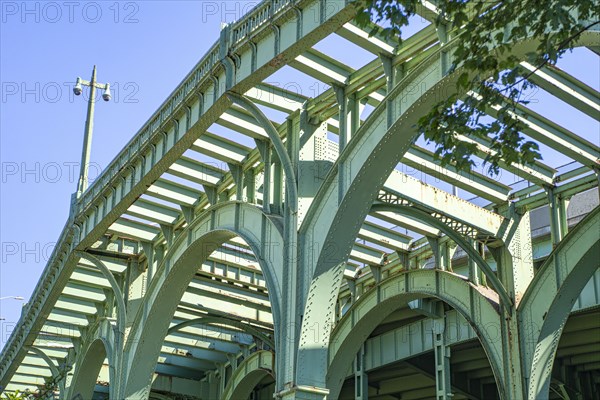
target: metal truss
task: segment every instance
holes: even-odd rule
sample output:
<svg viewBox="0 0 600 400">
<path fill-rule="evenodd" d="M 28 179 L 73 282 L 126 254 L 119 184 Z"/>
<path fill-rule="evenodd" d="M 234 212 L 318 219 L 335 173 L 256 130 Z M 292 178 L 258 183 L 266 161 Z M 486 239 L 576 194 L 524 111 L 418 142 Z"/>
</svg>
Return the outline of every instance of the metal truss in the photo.
<svg viewBox="0 0 600 400">
<path fill-rule="evenodd" d="M 356 361 L 369 359 L 388 337 L 414 328 L 431 332 L 433 323 L 463 321 L 469 326 L 454 341 L 422 337 L 415 347 L 400 346 L 392 362 L 422 386 L 411 395 L 425 397 L 431 392 L 448 399 L 441 387 L 467 398 L 485 398 L 485 393 L 470 393 L 471 383 L 485 381 L 499 385 L 502 398 L 539 398 L 550 389 L 550 377 L 535 360 L 563 362 L 570 353 L 556 345 L 571 309 L 587 312 L 600 300 L 584 285 L 597 277 L 597 265 L 590 261 L 581 278 L 581 264 L 568 263 L 596 248 L 595 231 L 600 145 L 523 106 L 512 116 L 525 126 L 523 134 L 568 156 L 574 162 L 566 168 L 547 162 L 522 165 L 501 161 L 501 172 L 524 179 L 516 183 L 438 163 L 431 150 L 417 143 L 416 121 L 442 94 L 454 91 L 456 74 L 449 74 L 446 56 L 462 32 L 447 20 L 442 30 L 432 23 L 397 45 L 352 23 L 356 9 L 346 0 L 265 0 L 238 21 L 223 28 L 220 38 L 76 203 L 28 305 L 0 357 L 0 390 L 33 389 L 52 376 L 58 379 L 57 390 L 69 398 L 102 390 L 114 398 L 159 398 L 167 392 L 186 398 L 247 398 L 261 379 L 283 399 L 337 397 L 349 376 L 364 383 L 379 379 L 372 370 L 388 364 L 382 358 L 358 367 Z M 522 62 L 532 82 L 591 119 L 600 120 L 599 92 L 556 67 L 539 68 Z M 288 72 L 328 85 L 325 91 L 312 97 L 269 84 L 269 77 L 286 65 Z M 315 48 L 322 39 L 335 37 L 352 50 L 370 55 L 357 69 Z M 450 349 L 464 344 L 484 368 L 467 368 L 467 382 L 448 382 L 449 369 L 457 367 Z M 564 304 L 545 322 L 540 293 L 551 293 L 550 301 L 564 294 L 579 305 Z M 522 324 L 539 325 L 533 346 L 518 341 Z M 480 159 L 493 154 L 490 141 L 466 136 L 459 139 L 476 144 Z M 439 18 L 435 2 L 423 1 L 417 12 L 429 22 Z M 598 31 L 582 33 L 579 45 L 597 49 Z M 563 369 L 566 382 L 571 370 L 600 368 L 584 360 Z M 499 328 L 497 341 L 481 328 L 492 323 Z M 438 369 L 428 369 L 428 351 L 450 355 L 433 357 Z M 374 388 L 365 383 L 356 398 L 365 399 Z M 389 329 L 366 340 L 379 324 Z M 63 366 L 73 369 L 73 378 L 62 378 Z M 565 382 L 554 382 L 555 390 L 564 393 Z M 393 395 L 383 383 L 376 393 Z M 495 118 L 500 104 L 485 111 Z M 253 396 L 269 396 L 264 387 Z M 522 363 L 517 347 L 525 347 Z M 534 277 L 534 263 L 543 264 Z"/>
</svg>

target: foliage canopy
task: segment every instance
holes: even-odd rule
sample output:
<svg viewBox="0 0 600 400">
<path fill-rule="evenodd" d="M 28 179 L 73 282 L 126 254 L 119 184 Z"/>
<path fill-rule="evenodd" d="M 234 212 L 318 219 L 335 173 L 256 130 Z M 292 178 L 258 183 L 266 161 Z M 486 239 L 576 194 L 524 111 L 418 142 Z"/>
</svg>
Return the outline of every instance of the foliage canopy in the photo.
<svg viewBox="0 0 600 400">
<path fill-rule="evenodd" d="M 419 130 L 429 142 L 435 142 L 436 154 L 444 165 L 451 164 L 462 170 L 470 170 L 475 164 L 472 156 L 477 153 L 477 141 L 483 141 L 491 150 L 484 159 L 491 172 L 498 173 L 501 159 L 507 164 L 530 164 L 541 158 L 538 144 L 522 136 L 523 122 L 518 120 L 519 108 L 529 104 L 527 93 L 534 85 L 526 79 L 533 73 L 519 66 L 521 61 L 526 61 L 537 69 L 554 64 L 569 49 L 580 34 L 598 23 L 600 9 L 595 1 L 583 0 L 523 0 L 489 1 L 433 0 L 438 12 L 434 22 L 438 31 L 447 32 L 452 43 L 452 63 L 450 69 L 458 72 L 457 93 L 439 101 L 419 122 Z M 421 0 L 354 0 L 359 12 L 355 20 L 359 26 L 371 29 L 371 34 L 382 34 L 388 40 L 401 42 L 402 29 L 423 5 Z M 532 36 L 539 39 L 536 51 L 528 55 L 528 60 L 519 59 L 510 52 L 512 45 Z M 495 108 L 496 119 L 487 117 L 490 106 Z M 585 25 L 580 21 L 591 21 Z"/>
</svg>

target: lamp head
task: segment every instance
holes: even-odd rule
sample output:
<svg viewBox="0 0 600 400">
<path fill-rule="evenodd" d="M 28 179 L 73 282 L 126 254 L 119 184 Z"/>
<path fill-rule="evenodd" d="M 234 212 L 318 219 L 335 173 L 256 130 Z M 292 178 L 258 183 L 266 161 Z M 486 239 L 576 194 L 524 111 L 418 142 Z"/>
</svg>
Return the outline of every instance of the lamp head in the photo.
<svg viewBox="0 0 600 400">
<path fill-rule="evenodd" d="M 75 87 L 73 89 L 74 94 L 78 96 L 81 95 L 82 91 L 81 78 L 78 77 L 76 83 Z"/>
<path fill-rule="evenodd" d="M 104 101 L 108 101 L 111 99 L 110 84 L 107 83 L 105 87 L 104 93 L 103 93 L 102 97 Z"/>
</svg>

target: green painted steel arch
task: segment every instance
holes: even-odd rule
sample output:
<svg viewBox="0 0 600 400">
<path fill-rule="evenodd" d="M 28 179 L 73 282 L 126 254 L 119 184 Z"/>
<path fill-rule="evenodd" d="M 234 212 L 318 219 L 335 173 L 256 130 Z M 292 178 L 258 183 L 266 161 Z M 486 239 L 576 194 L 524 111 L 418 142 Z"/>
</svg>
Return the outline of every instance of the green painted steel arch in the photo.
<svg viewBox="0 0 600 400">
<path fill-rule="evenodd" d="M 314 252 L 318 255 L 316 265 L 313 259 L 314 254 L 306 255 L 302 262 L 307 268 L 312 267 L 314 271 L 308 297 L 321 296 L 318 302 L 307 301 L 303 319 L 297 366 L 297 384 L 321 387 L 325 384 L 323 375 L 327 368 L 325 364 L 329 333 L 324 328 L 316 343 L 312 338 L 312 327 L 330 319 L 335 313 L 336 295 L 329 295 L 330 290 L 340 285 L 339 265 L 347 260 L 358 232 L 379 191 L 392 171 L 418 135 L 418 120 L 440 100 L 456 93 L 456 83 L 462 71 L 460 67 L 450 74 L 445 71 L 440 48 L 416 67 L 392 90 L 358 130 L 330 170 L 314 200 L 313 204 L 300 229 L 304 242 L 318 245 Z M 527 54 L 535 49 L 539 42 L 533 38 L 511 46 L 512 55 L 525 59 Z M 579 37 L 576 46 L 591 46 L 599 40 L 598 31 L 585 31 Z M 343 199 L 339 198 L 339 181 L 347 181 L 347 187 L 343 192 Z M 347 180 L 340 178 L 340 170 L 347 171 Z M 451 45 L 446 45 L 443 51 L 451 51 Z M 388 119 L 395 121 L 388 127 Z"/>
<path fill-rule="evenodd" d="M 346 377 L 348 369 L 362 344 L 376 327 L 390 314 L 409 301 L 417 298 L 432 297 L 442 300 L 461 313 L 474 329 L 488 357 L 497 382 L 501 385 L 504 369 L 502 361 L 502 344 L 499 336 L 493 332 L 500 332 L 501 321 L 496 298 L 486 297 L 479 289 L 483 289 L 472 285 L 462 276 L 442 270 L 426 270 L 422 269 L 409 271 L 395 275 L 385 280 L 360 297 L 339 322 L 331 334 L 328 359 L 327 385 L 331 398 L 337 398 Z"/>
<path fill-rule="evenodd" d="M 518 308 L 518 314 L 523 333 L 522 337 L 525 365 L 529 372 L 528 398 L 540 400 L 548 398 L 553 364 L 560 338 L 568 317 L 580 293 L 600 266 L 600 206 L 591 211 L 560 243 L 550 255 L 531 283 Z"/>
<path fill-rule="evenodd" d="M 174 241 L 151 283 L 138 312 L 126 343 L 125 351 L 126 361 L 124 365 L 127 376 L 120 397 L 128 399 L 148 399 L 152 376 L 159 356 L 161 347 L 178 304 L 195 273 L 197 266 L 206 260 L 210 254 L 228 240 L 236 236 L 243 238 L 253 250 L 262 270 L 269 291 L 269 295 L 275 327 L 280 318 L 279 309 L 281 294 L 283 241 L 278 220 L 264 214 L 258 207 L 243 202 L 231 201 L 217 204 L 196 218 Z"/>
<path fill-rule="evenodd" d="M 119 348 L 122 344 L 122 340 L 120 336 L 124 335 L 127 317 L 126 308 L 124 297 L 117 281 L 112 273 L 104 263 L 94 255 L 84 252 L 77 252 L 75 253 L 80 259 L 84 259 L 90 262 L 99 270 L 109 283 L 115 299 L 117 318 L 117 326 L 119 334 L 119 340 L 115 347 Z"/>
<path fill-rule="evenodd" d="M 252 354 L 242 362 L 234 372 L 221 397 L 222 400 L 239 400 L 248 399 L 252 391 L 261 380 L 268 376 L 274 377 L 274 353 L 269 351 L 261 350 Z"/>
<path fill-rule="evenodd" d="M 116 356 L 112 345 L 115 341 L 115 326 L 107 319 L 101 319 L 94 324 L 88 334 L 79 352 L 73 373 L 71 384 L 67 390 L 67 395 L 63 398 L 70 399 L 77 398 L 88 399 L 92 399 L 97 379 L 105 359 L 108 359 L 109 368 L 110 398 L 114 398 L 115 394 L 114 390 L 117 385 L 115 377 L 115 366 Z"/>
<path fill-rule="evenodd" d="M 372 211 L 384 211 L 392 212 L 411 217 L 430 226 L 437 228 L 463 249 L 468 256 L 477 264 L 490 283 L 490 285 L 500 296 L 502 306 L 509 306 L 511 303 L 510 298 L 507 293 L 500 280 L 482 256 L 469 244 L 464 236 L 447 225 L 429 214 L 413 207 L 391 204 L 376 204 L 371 207 Z"/>
<path fill-rule="evenodd" d="M 57 367 L 54 363 L 51 358 L 46 355 L 43 350 L 35 347 L 29 347 L 28 349 L 29 353 L 31 353 L 41 358 L 47 365 L 52 374 L 52 378 L 56 378 L 59 377 L 60 373 Z M 65 396 L 65 379 L 61 379 L 58 385 L 59 389 L 59 393 L 61 396 Z"/>
</svg>

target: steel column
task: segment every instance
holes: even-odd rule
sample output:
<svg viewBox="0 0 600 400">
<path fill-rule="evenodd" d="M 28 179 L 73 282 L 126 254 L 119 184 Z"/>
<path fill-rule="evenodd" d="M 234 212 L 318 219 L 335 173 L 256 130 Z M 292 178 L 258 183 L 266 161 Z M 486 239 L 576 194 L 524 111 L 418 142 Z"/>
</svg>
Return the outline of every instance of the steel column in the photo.
<svg viewBox="0 0 600 400">
<path fill-rule="evenodd" d="M 354 369 L 355 391 L 355 400 L 368 400 L 368 376 L 365 370 L 365 347 L 364 342 L 356 356 L 354 363 Z"/>
<path fill-rule="evenodd" d="M 450 347 L 446 345 L 446 337 L 445 333 L 446 317 L 443 307 L 443 303 L 439 302 L 436 305 L 438 309 L 437 311 L 440 317 L 433 320 L 433 325 L 432 334 L 433 338 L 435 362 L 436 394 L 436 400 L 448 400 L 453 397 L 451 384 L 450 361 Z"/>
</svg>

